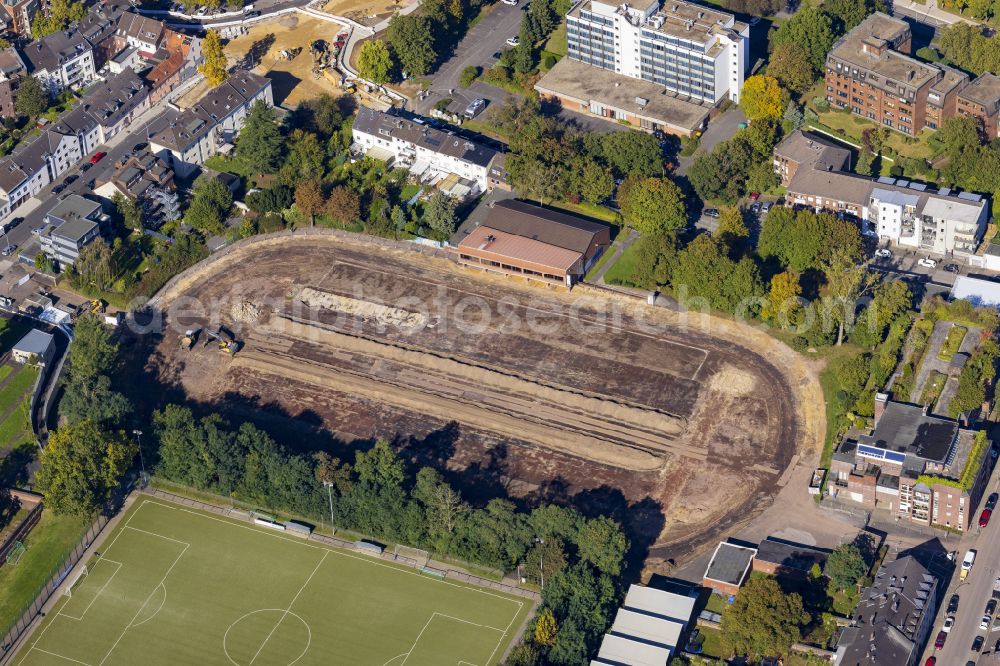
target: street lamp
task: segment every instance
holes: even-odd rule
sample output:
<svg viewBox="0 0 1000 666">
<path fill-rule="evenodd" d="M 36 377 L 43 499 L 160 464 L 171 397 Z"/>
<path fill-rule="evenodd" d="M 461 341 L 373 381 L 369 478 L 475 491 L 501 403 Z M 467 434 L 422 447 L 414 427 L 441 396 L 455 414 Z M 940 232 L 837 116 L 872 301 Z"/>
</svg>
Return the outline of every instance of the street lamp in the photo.
<svg viewBox="0 0 1000 666">
<path fill-rule="evenodd" d="M 141 440 L 142 430 L 134 429 L 131 433 L 136 436 L 136 438 L 140 460 L 141 468 L 144 479 L 148 477 L 144 466 L 144 460 L 142 452 Z"/>
<path fill-rule="evenodd" d="M 540 587 L 544 589 L 544 569 L 543 552 L 540 548 L 539 556 L 540 560 Z M 545 543 L 544 539 L 536 537 L 534 540 L 537 544 L 542 545 Z"/>
</svg>

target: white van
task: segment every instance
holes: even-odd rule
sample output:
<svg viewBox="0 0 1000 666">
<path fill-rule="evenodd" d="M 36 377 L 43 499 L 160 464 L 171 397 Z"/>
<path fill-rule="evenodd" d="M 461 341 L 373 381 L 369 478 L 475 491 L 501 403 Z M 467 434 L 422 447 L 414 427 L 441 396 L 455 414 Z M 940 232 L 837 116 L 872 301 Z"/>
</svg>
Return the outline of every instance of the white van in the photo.
<svg viewBox="0 0 1000 666">
<path fill-rule="evenodd" d="M 960 575 L 960 580 L 964 581 L 967 577 L 974 563 L 976 555 L 976 550 L 970 549 L 966 553 L 962 563 Z"/>
</svg>

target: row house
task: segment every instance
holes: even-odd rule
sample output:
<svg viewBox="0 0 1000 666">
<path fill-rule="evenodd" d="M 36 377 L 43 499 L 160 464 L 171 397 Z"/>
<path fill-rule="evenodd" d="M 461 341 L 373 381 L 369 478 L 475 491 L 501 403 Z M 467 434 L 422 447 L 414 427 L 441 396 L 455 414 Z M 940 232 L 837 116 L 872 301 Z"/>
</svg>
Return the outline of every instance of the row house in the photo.
<svg viewBox="0 0 1000 666">
<path fill-rule="evenodd" d="M 31 37 L 31 24 L 36 14 L 42 6 L 40 0 L 0 0 L 0 6 L 3 10 L 0 14 L 0 19 L 4 24 L 5 30 L 24 37 Z"/>
<path fill-rule="evenodd" d="M 197 103 L 183 112 L 174 106 L 163 116 L 158 129 L 151 131 L 149 141 L 152 152 L 165 159 L 180 177 L 186 177 L 210 157 L 229 147 L 242 127 L 253 104 L 260 101 L 269 106 L 273 106 L 273 96 L 270 78 L 247 71 L 238 71 L 217 87 L 213 89 Z"/>
<path fill-rule="evenodd" d="M 979 77 L 961 91 L 958 96 L 957 107 L 957 114 L 974 117 L 979 123 L 980 128 L 986 138 L 991 141 L 1000 137 L 1000 78 L 992 73 L 986 72 Z"/>
<path fill-rule="evenodd" d="M 490 169 L 499 154 L 491 148 L 430 126 L 366 107 L 361 107 L 353 124 L 352 134 L 353 142 L 352 151 L 359 155 L 364 154 L 408 169 L 411 174 L 432 185 L 449 183 L 449 175 L 457 176 L 456 188 L 464 186 L 465 194 L 476 194 L 488 190 Z"/>
</svg>

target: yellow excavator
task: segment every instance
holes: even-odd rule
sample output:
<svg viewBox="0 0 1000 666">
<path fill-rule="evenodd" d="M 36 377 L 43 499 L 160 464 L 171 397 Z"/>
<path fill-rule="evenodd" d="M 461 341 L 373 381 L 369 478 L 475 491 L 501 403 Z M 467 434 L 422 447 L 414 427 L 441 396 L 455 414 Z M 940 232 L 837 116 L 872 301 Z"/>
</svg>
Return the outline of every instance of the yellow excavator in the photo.
<svg viewBox="0 0 1000 666">
<path fill-rule="evenodd" d="M 92 299 L 89 304 L 89 312 L 92 314 L 102 314 L 106 312 L 107 303 L 101 299 Z"/>
<path fill-rule="evenodd" d="M 232 332 L 220 324 L 216 332 L 210 330 L 206 331 L 206 338 L 205 343 L 206 347 L 211 342 L 216 342 L 220 351 L 227 354 L 234 355 L 238 350 L 241 344 L 235 338 Z"/>
</svg>

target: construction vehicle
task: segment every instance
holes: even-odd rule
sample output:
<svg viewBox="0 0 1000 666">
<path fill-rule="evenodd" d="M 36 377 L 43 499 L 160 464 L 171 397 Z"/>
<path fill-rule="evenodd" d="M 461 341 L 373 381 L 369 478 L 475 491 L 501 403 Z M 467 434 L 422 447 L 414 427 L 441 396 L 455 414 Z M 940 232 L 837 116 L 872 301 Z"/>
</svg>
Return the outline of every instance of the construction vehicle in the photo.
<svg viewBox="0 0 1000 666">
<path fill-rule="evenodd" d="M 102 314 L 106 311 L 107 303 L 101 299 L 94 299 L 89 302 L 89 312 L 92 314 Z"/>
<path fill-rule="evenodd" d="M 193 348 L 202 329 L 198 328 L 199 329 L 188 329 L 182 337 L 181 335 L 181 344 L 182 348 L 189 351 Z"/>
<path fill-rule="evenodd" d="M 214 342 L 218 345 L 218 349 L 223 352 L 232 355 L 238 351 L 240 344 L 235 338 L 232 332 L 223 326 L 220 325 L 216 331 L 207 330 L 205 343 L 206 347 L 210 342 Z"/>
</svg>

